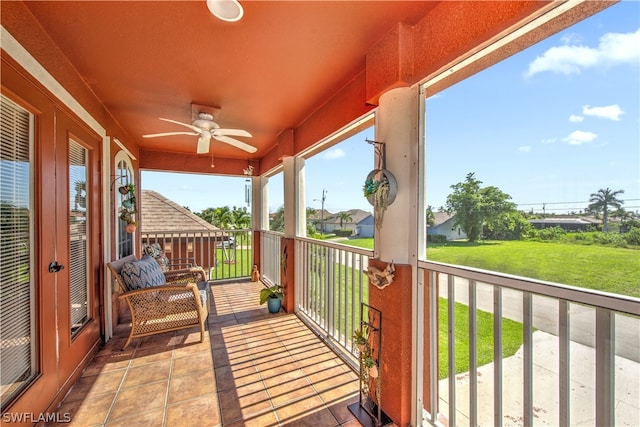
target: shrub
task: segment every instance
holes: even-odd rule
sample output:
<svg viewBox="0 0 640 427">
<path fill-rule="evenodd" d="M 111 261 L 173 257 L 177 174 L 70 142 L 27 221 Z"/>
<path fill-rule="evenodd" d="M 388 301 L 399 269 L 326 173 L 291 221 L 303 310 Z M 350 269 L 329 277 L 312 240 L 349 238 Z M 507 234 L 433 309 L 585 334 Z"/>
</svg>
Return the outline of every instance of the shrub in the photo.
<svg viewBox="0 0 640 427">
<path fill-rule="evenodd" d="M 437 234 L 428 234 L 427 237 L 427 242 L 436 243 L 446 243 L 447 239 L 445 235 Z"/>
<path fill-rule="evenodd" d="M 629 245 L 633 245 L 640 246 L 640 227 L 632 227 L 628 232 L 623 235 L 624 238 Z"/>
<path fill-rule="evenodd" d="M 333 231 L 336 236 L 341 237 L 349 237 L 353 235 L 353 230 L 349 229 L 336 229 Z"/>
<path fill-rule="evenodd" d="M 593 237 L 595 244 L 606 245 L 611 245 L 615 246 L 624 247 L 626 243 L 624 238 L 622 234 L 616 233 L 607 233 L 597 232 L 599 233 L 594 233 Z"/>
<path fill-rule="evenodd" d="M 539 239 L 548 241 L 553 240 L 557 240 L 561 239 L 565 236 L 566 232 L 565 230 L 558 226 L 550 227 L 538 230 L 534 235 Z"/>
</svg>

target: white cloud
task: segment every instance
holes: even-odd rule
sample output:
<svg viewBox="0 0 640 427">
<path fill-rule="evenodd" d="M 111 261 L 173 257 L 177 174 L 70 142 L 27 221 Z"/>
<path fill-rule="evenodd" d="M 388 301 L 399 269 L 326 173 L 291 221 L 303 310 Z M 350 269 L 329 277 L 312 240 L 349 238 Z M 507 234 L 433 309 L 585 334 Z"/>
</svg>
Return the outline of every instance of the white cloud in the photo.
<svg viewBox="0 0 640 427">
<path fill-rule="evenodd" d="M 569 121 L 571 122 L 578 123 L 583 121 L 584 119 L 584 117 L 582 116 L 572 114 L 571 116 L 570 114 Z"/>
<path fill-rule="evenodd" d="M 345 156 L 346 155 L 345 151 L 339 148 L 335 148 L 326 152 L 323 156 L 324 159 L 328 160 L 332 160 L 340 158 Z"/>
<path fill-rule="evenodd" d="M 575 44 L 576 40 L 575 36 L 564 37 L 563 41 L 566 45 L 553 47 L 534 59 L 529 65 L 524 76 L 529 77 L 541 72 L 548 71 L 567 75 L 572 74 L 579 74 L 583 69 L 598 66 L 610 66 L 628 63 L 635 64 L 640 60 L 640 28 L 633 33 L 608 33 L 602 36 L 597 47 L 592 47 Z"/>
<path fill-rule="evenodd" d="M 616 104 L 613 105 L 600 107 L 591 107 L 588 105 L 583 106 L 583 114 L 588 116 L 592 116 L 618 121 L 620 120 L 620 116 L 625 112 Z"/>
<path fill-rule="evenodd" d="M 579 145 L 593 141 L 597 138 L 597 134 L 592 132 L 588 132 L 576 130 L 562 140 L 566 142 L 571 145 Z"/>
<path fill-rule="evenodd" d="M 519 146 L 519 151 L 524 152 L 526 153 L 531 151 L 531 146 L 521 146 L 520 148 Z"/>
<path fill-rule="evenodd" d="M 552 144 L 556 142 L 557 140 L 557 138 L 545 138 L 547 139 L 542 139 L 541 142 L 543 144 Z"/>
</svg>

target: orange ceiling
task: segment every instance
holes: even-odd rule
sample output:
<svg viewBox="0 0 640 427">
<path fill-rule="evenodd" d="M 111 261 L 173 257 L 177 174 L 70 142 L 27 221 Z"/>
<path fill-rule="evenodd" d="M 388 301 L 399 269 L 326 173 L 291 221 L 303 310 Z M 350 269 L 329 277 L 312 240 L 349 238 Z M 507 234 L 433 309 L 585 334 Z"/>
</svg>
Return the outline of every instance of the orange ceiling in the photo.
<svg viewBox="0 0 640 427">
<path fill-rule="evenodd" d="M 334 93 L 364 69 L 366 55 L 371 46 L 400 22 L 413 25 L 438 3 L 433 1 L 242 1 L 245 12 L 242 20 L 236 23 L 223 22 L 211 15 L 203 1 L 26 1 L 26 6 L 126 133 L 128 138 L 144 149 L 195 154 L 196 136 L 185 136 L 142 139 L 142 134 L 189 130 L 160 120 L 159 116 L 190 123 L 192 103 L 221 107 L 218 123 L 223 127 L 247 129 L 254 137 L 244 140 L 259 148 L 253 156 L 217 141 L 211 145 L 216 156 L 235 158 L 261 158 L 275 145 L 279 134 L 286 129 L 295 129 Z"/>
</svg>

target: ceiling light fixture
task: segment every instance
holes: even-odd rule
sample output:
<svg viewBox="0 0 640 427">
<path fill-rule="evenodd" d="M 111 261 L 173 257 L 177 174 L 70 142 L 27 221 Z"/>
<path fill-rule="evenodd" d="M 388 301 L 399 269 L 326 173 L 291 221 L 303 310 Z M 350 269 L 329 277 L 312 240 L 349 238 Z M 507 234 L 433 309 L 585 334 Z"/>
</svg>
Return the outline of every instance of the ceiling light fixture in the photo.
<svg viewBox="0 0 640 427">
<path fill-rule="evenodd" d="M 224 21 L 231 22 L 235 22 L 240 20 L 243 16 L 244 12 L 242 7 L 237 0 L 207 0 L 206 2 L 209 10 L 213 15 L 220 19 Z"/>
</svg>

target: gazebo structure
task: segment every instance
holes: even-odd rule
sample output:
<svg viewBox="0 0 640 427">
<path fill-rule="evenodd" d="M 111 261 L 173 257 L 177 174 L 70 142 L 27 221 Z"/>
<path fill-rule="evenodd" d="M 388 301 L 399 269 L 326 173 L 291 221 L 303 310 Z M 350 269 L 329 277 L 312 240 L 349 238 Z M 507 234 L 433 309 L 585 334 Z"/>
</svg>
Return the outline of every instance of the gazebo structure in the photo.
<svg viewBox="0 0 640 427">
<path fill-rule="evenodd" d="M 2 175 L 2 203 L 10 206 L 25 245 L 15 245 L 15 276 L 2 272 L 2 315 L 11 310 L 17 336 L 8 337 L 3 318 L 2 344 L 16 350 L 9 357 L 3 346 L 2 413 L 52 413 L 103 343 L 110 340 L 113 284 L 104 264 L 121 256 L 121 247 L 140 256 L 141 232 L 121 233 L 119 186 L 140 183 L 140 170 L 152 170 L 242 176 L 252 179 L 253 260 L 269 280 L 285 286 L 285 309 L 328 325 L 338 343 L 356 355 L 350 338 L 356 323 L 314 311 L 308 300 L 310 283 L 305 278 L 314 267 L 307 263 L 312 244 L 305 236 L 304 158 L 328 148 L 360 130 L 374 126 L 376 141 L 386 143 L 386 169 L 393 172 L 398 190 L 375 234 L 375 248 L 361 261 L 343 264 L 352 267 L 395 267 L 393 283 L 381 289 L 368 284 L 368 304 L 379 309 L 384 320 L 380 356 L 382 408 L 399 427 L 438 421 L 438 381 L 434 373 L 437 332 L 430 328 L 435 317 L 429 298 L 437 294 L 437 273 L 550 295 L 548 285 L 442 267 L 427 261 L 425 256 L 424 139 L 425 99 L 567 27 L 616 3 L 609 1 L 241 1 L 245 14 L 236 22 L 223 21 L 210 13 L 205 0 L 197 1 L 3 1 L 1 5 L 2 163 L 19 165 L 12 176 Z M 594 306 L 598 312 L 598 342 L 597 395 L 608 396 L 611 391 L 609 332 L 611 312 L 638 313 L 637 300 L 584 296 L 577 291 L 561 297 Z M 268 176 L 284 172 L 285 233 L 268 233 Z M 597 425 L 607 425 L 614 418 L 613 401 L 602 397 L 595 403 Z M 530 369 L 525 376 L 524 420 L 527 425 L 534 417 L 530 392 L 533 382 Z M 83 203 L 76 207 L 72 202 L 78 182 L 84 183 Z M 568 413 L 568 385 L 561 388 L 561 414 Z M 18 283 L 6 302 L 5 279 L 12 276 Z M 237 129 L 251 133 L 216 131 L 211 120 L 224 129 Z M 339 305 L 338 299 L 317 306 L 324 310 Z M 206 121 L 204 131 L 191 125 L 197 118 Z M 455 423 L 455 404 L 445 416 Z M 18 375 L 5 377 L 9 363 Z M 169 136 L 148 138 L 143 136 L 160 133 Z"/>
</svg>

